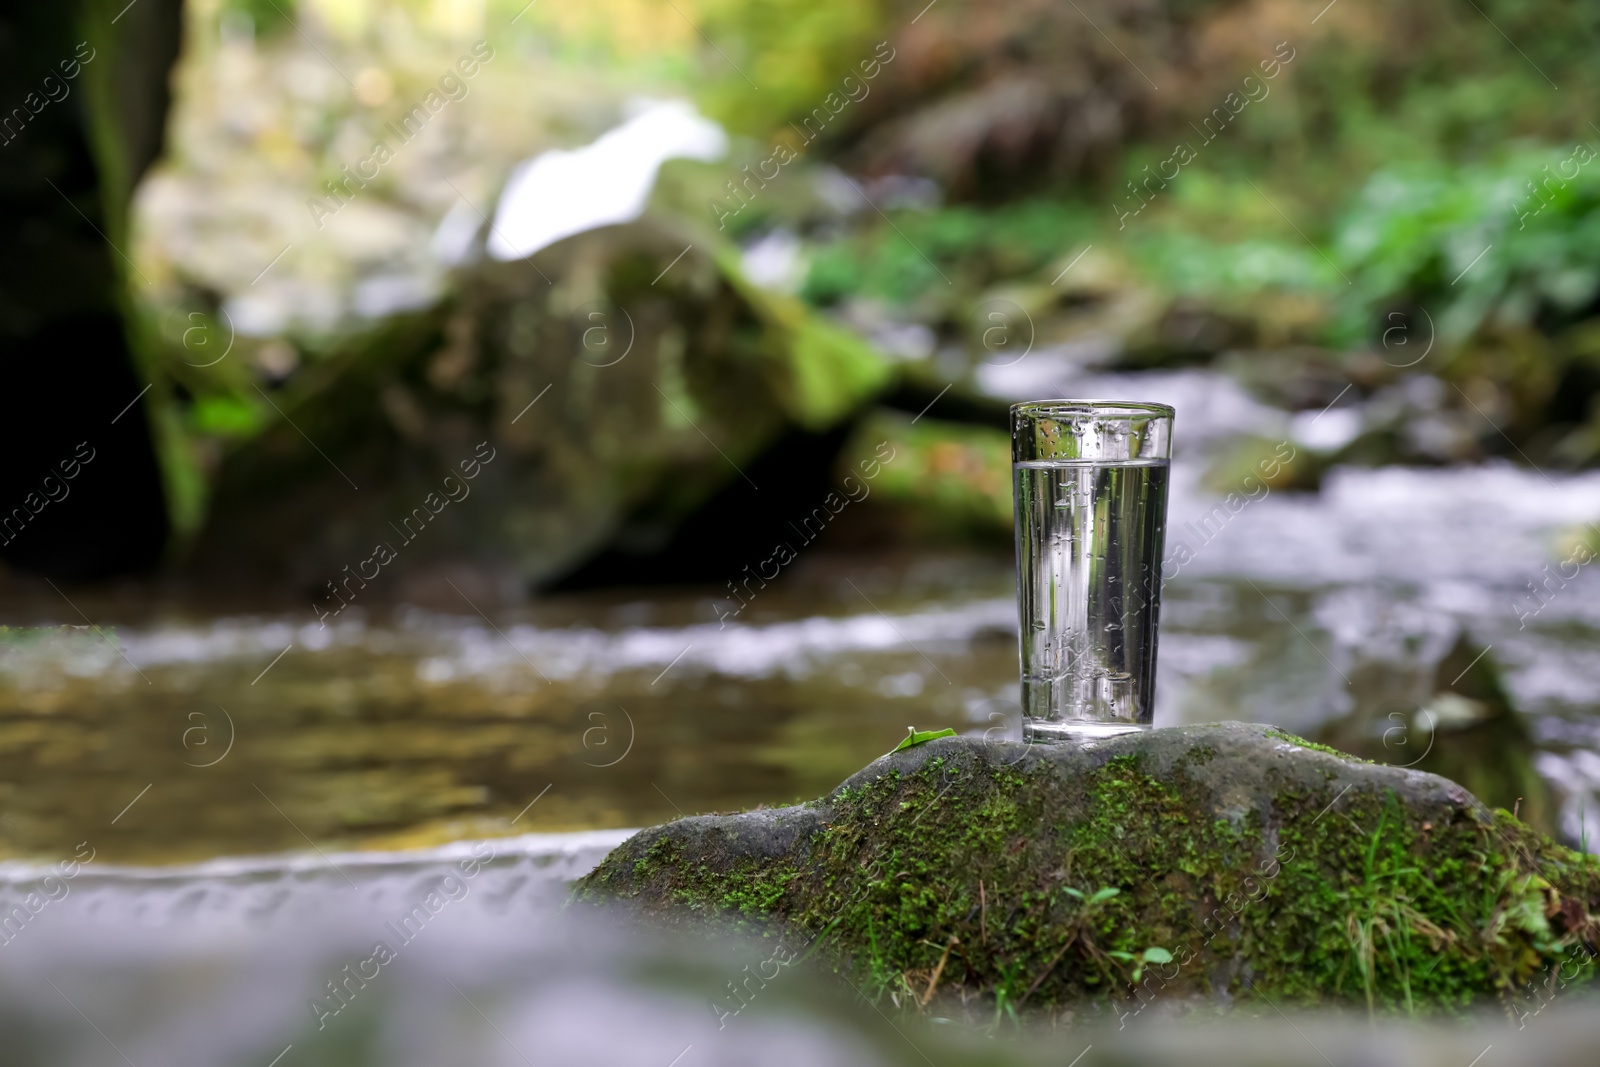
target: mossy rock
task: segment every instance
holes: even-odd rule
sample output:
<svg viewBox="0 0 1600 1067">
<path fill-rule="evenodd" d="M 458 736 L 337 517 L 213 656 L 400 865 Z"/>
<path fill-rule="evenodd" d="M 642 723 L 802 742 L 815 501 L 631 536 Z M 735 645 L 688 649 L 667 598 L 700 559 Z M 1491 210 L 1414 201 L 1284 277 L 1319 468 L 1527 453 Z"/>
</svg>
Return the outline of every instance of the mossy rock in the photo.
<svg viewBox="0 0 1600 1067">
<path fill-rule="evenodd" d="M 1562 966 L 1589 978 L 1600 892 L 1600 863 L 1541 836 L 1504 811 L 1490 811 L 1454 782 L 1434 775 L 1366 762 L 1263 726 L 1228 723 L 1129 734 L 1092 745 L 1025 745 L 952 736 L 886 755 L 851 777 L 827 798 L 793 807 L 682 819 L 632 836 L 575 888 L 580 901 L 623 901 L 652 922 L 710 930 L 730 925 L 799 945 L 866 991 L 941 1011 L 1076 1008 L 1125 1010 L 1159 997 L 1172 1003 L 1353 1004 L 1379 1011 L 1457 1010 L 1514 991 Z"/>
<path fill-rule="evenodd" d="M 444 570 L 468 566 L 486 576 L 486 593 L 515 599 L 518 589 L 551 583 L 619 543 L 645 557 L 726 487 L 750 478 L 744 471 L 789 437 L 843 430 L 867 401 L 892 385 L 899 372 L 866 344 L 794 301 L 750 284 L 727 248 L 684 250 L 686 230 L 671 220 L 652 218 L 577 234 L 518 262 L 475 262 L 454 276 L 455 293 L 434 306 L 389 317 L 363 333 L 328 342 L 268 398 L 239 381 L 244 429 L 213 480 L 209 518 L 188 559 L 191 581 L 280 585 L 337 609 L 336 587 L 383 543 L 396 555 L 374 597 L 410 598 L 444 586 Z M 441 517 L 414 546 L 401 524 L 428 498 L 452 492 L 442 481 L 474 454 L 496 456 L 482 481 L 453 490 L 477 495 L 470 507 L 427 506 Z"/>
</svg>

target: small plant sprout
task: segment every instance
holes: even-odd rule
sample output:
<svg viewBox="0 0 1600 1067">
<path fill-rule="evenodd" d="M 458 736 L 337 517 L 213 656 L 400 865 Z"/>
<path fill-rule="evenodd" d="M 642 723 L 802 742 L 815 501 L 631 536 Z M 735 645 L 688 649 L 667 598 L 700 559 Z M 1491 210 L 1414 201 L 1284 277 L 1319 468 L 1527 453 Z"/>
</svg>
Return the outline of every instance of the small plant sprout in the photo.
<svg viewBox="0 0 1600 1067">
<path fill-rule="evenodd" d="M 1119 951 L 1111 951 L 1107 953 L 1110 957 L 1135 964 L 1131 977 L 1131 981 L 1136 984 L 1141 980 L 1145 966 L 1152 963 L 1159 964 L 1170 963 L 1174 957 L 1168 950 L 1158 947 L 1150 947 L 1145 949 L 1143 953 L 1137 956 L 1131 953 Z"/>
</svg>

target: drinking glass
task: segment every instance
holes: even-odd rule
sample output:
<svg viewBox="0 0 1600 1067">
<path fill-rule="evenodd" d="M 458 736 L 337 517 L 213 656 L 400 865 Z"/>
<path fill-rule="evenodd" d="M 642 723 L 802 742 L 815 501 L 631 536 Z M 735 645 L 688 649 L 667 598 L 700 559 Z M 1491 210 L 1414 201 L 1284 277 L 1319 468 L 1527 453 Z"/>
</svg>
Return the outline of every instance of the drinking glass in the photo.
<svg viewBox="0 0 1600 1067">
<path fill-rule="evenodd" d="M 1048 400 L 1015 405 L 1011 408 L 1016 536 L 1018 565 L 1023 736 L 1027 741 L 1053 741 L 1107 736 L 1151 727 L 1173 409 L 1161 404 L 1097 400 Z"/>
</svg>

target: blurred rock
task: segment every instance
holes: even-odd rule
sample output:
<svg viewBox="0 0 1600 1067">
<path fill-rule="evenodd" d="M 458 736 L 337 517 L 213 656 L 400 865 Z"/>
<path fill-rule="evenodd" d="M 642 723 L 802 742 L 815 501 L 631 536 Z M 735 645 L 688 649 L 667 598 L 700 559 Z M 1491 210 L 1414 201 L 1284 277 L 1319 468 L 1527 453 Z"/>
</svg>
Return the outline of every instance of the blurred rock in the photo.
<svg viewBox="0 0 1600 1067">
<path fill-rule="evenodd" d="M 1226 352 L 1218 361 L 1217 366 L 1266 403 L 1289 410 L 1319 410 L 1333 404 L 1341 398 L 1352 383 L 1349 354 L 1312 346 L 1295 346 L 1284 348 Z"/>
<path fill-rule="evenodd" d="M 842 455 L 866 454 L 879 441 L 887 442 L 895 455 L 872 485 L 868 509 L 880 516 L 880 535 L 894 544 L 931 546 L 970 543 L 1010 548 L 1013 535 L 1010 435 L 1004 430 L 948 422 L 879 409 L 864 419 Z"/>
<path fill-rule="evenodd" d="M 1211 464 L 1203 477 L 1203 485 L 1219 493 L 1234 494 L 1251 499 L 1259 498 L 1263 490 L 1317 490 L 1328 465 L 1311 450 L 1296 446 L 1288 440 L 1277 440 L 1255 436 L 1241 436 L 1221 453 Z"/>
<path fill-rule="evenodd" d="M 1110 35 L 1083 32 L 1084 14 L 1035 2 L 997 7 L 966 5 L 926 13 L 896 34 L 874 95 L 865 100 L 856 126 L 871 125 L 874 135 L 854 146 L 852 163 L 872 174 L 917 174 L 932 177 L 958 197 L 989 197 L 1048 179 L 1107 174 L 1123 143 L 1150 127 L 1155 114 L 1154 87 L 1118 50 L 1118 42 L 1161 78 L 1171 73 L 1174 20 L 1166 10 L 1123 11 L 1111 5 L 1093 4 L 1089 16 Z"/>
<path fill-rule="evenodd" d="M 1339 718 L 1319 733 L 1320 739 L 1341 749 L 1375 760 L 1419 769 L 1458 781 L 1490 806 L 1516 811 L 1522 821 L 1548 835 L 1557 833 L 1555 808 L 1549 784 L 1536 772 L 1534 742 L 1507 695 L 1491 650 L 1477 643 L 1463 630 L 1416 686 L 1375 676 L 1384 673 L 1378 665 L 1366 662 L 1352 670 L 1352 686 L 1357 696 L 1353 713 Z"/>
<path fill-rule="evenodd" d="M 190 561 L 192 572 L 230 581 L 246 575 L 324 597 L 382 543 L 396 551 L 385 575 L 452 560 L 500 577 L 495 584 L 515 589 L 548 582 L 602 549 L 626 521 L 672 530 L 722 487 L 739 482 L 759 456 L 790 431 L 821 432 L 839 424 L 892 380 L 891 366 L 856 338 L 810 315 L 796 301 L 746 284 L 731 257 L 702 251 L 670 225 L 649 220 L 573 237 L 523 262 L 476 264 L 459 272 L 454 298 L 423 311 L 391 317 L 370 333 L 342 344 L 271 398 L 281 418 L 229 454 L 218 474 L 210 519 Z M 405 522 L 420 507 L 439 515 L 418 534 Z M 465 462 L 481 477 L 460 488 Z M 431 505 L 450 493 L 464 494 L 459 501 Z"/>
</svg>

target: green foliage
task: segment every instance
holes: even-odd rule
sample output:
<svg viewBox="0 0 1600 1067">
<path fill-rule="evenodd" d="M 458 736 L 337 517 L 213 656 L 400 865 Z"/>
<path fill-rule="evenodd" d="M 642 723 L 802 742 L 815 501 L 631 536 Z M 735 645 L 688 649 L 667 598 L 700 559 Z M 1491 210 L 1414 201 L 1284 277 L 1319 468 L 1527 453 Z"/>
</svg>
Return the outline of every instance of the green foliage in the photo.
<svg viewBox="0 0 1600 1067">
<path fill-rule="evenodd" d="M 1170 153 L 1173 138 L 1194 140 L 1184 114 L 1204 112 L 1207 98 L 1180 109 L 1167 128 L 1130 142 L 1111 182 L 1075 186 L 1071 198 L 1022 199 L 997 206 L 952 205 L 932 212 L 890 211 L 894 224 L 864 213 L 856 231 L 817 248 L 802 292 L 806 300 L 824 307 L 858 295 L 879 299 L 928 319 L 928 303 L 944 309 L 1005 280 L 1048 281 L 1041 273 L 1072 246 L 1092 242 L 1126 253 L 1143 281 L 1167 296 L 1194 296 L 1238 307 L 1267 294 L 1292 293 L 1323 305 L 1317 334 L 1299 336 L 1347 348 L 1375 345 L 1398 311 L 1432 319 L 1444 357 L 1486 332 L 1508 328 L 1556 331 L 1580 319 L 1600 292 L 1600 164 L 1572 165 L 1574 131 L 1587 143 L 1600 85 L 1590 58 L 1600 39 L 1600 17 L 1588 9 L 1523 0 L 1501 0 L 1473 6 L 1433 5 L 1387 10 L 1372 23 L 1335 9 L 1311 39 L 1295 40 L 1296 58 L 1261 100 L 1213 142 L 1199 142 L 1198 158 L 1123 228 L 1109 202 L 1125 196 L 1123 182 Z M 1491 373 L 1521 374 L 1501 357 L 1489 356 Z M 1185 14 L 1201 25 L 1212 15 L 1198 8 Z"/>
<path fill-rule="evenodd" d="M 1279 151 L 1328 168 L 1319 178 L 1308 168 L 1307 177 L 1327 189 L 1386 163 L 1449 160 L 1460 163 L 1493 156 L 1509 139 L 1527 137 L 1555 140 L 1582 126 L 1595 109 L 1596 79 L 1592 56 L 1600 40 L 1600 19 L 1592 8 L 1543 0 L 1475 0 L 1471 4 L 1443 3 L 1396 5 L 1384 10 L 1377 25 L 1354 13 L 1335 10 L 1321 21 L 1319 37 L 1295 42 L 1301 51 L 1285 93 L 1284 124 L 1264 133 Z"/>
<path fill-rule="evenodd" d="M 939 738 L 955 736 L 955 731 L 949 728 L 927 731 L 916 731 L 914 727 L 908 727 L 908 736 L 902 740 L 891 752 L 897 752 L 920 745 Z"/>
<path fill-rule="evenodd" d="M 240 397 L 226 394 L 196 397 L 189 414 L 193 432 L 228 437 L 249 437 L 268 422 L 261 405 L 252 404 Z"/>
<path fill-rule="evenodd" d="M 1027 276 L 1055 260 L 1093 229 L 1090 208 L 1067 201 L 1031 199 L 991 208 L 957 205 L 930 211 L 894 210 L 892 224 L 874 215 L 862 230 L 816 249 L 801 294 L 811 304 L 825 306 L 850 296 L 869 296 L 902 306 L 930 294 L 949 300 L 948 294 L 970 294 L 1001 280 Z"/>
<path fill-rule="evenodd" d="M 1430 309 L 1444 341 L 1460 343 L 1491 320 L 1501 326 L 1556 325 L 1570 321 L 1600 294 L 1600 162 L 1588 146 L 1521 151 L 1498 164 L 1458 167 L 1437 163 L 1385 169 L 1372 176 L 1337 223 L 1332 250 L 1355 282 L 1340 324 L 1341 340 L 1355 341 L 1376 310 L 1404 300 Z M 1577 163 L 1586 151 L 1591 161 Z"/>
<path fill-rule="evenodd" d="M 297 0 L 223 0 L 220 6 L 221 15 L 225 19 L 243 17 L 248 19 L 257 38 L 273 36 L 292 27 L 296 17 Z"/>
<path fill-rule="evenodd" d="M 1091 907 L 1103 903 L 1120 894 L 1120 889 L 1113 887 L 1103 887 L 1087 897 L 1081 890 L 1068 886 L 1063 888 L 1063 893 L 1085 902 L 1086 907 Z"/>
<path fill-rule="evenodd" d="M 1139 983 L 1145 970 L 1145 965 L 1153 963 L 1160 964 L 1170 963 L 1174 960 L 1171 953 L 1161 947 L 1151 947 L 1138 954 L 1115 950 L 1106 953 L 1112 958 L 1134 964 L 1130 980 L 1135 984 Z"/>
<path fill-rule="evenodd" d="M 889 5 L 878 0 L 762 0 L 705 0 L 699 6 L 704 32 L 715 45 L 703 58 L 708 81 L 699 93 L 706 110 L 735 130 L 761 136 L 820 105 L 829 92 L 835 91 L 844 77 L 858 74 L 857 63 L 872 56 L 874 43 L 891 36 L 894 28 L 887 25 Z"/>
<path fill-rule="evenodd" d="M 1221 296 L 1259 293 L 1266 290 L 1304 291 L 1326 296 L 1340 282 L 1335 268 L 1293 234 L 1289 240 L 1256 237 L 1224 244 L 1184 229 L 1162 228 L 1134 238 L 1131 243 L 1136 261 L 1147 276 L 1172 293 L 1182 295 Z"/>
</svg>

